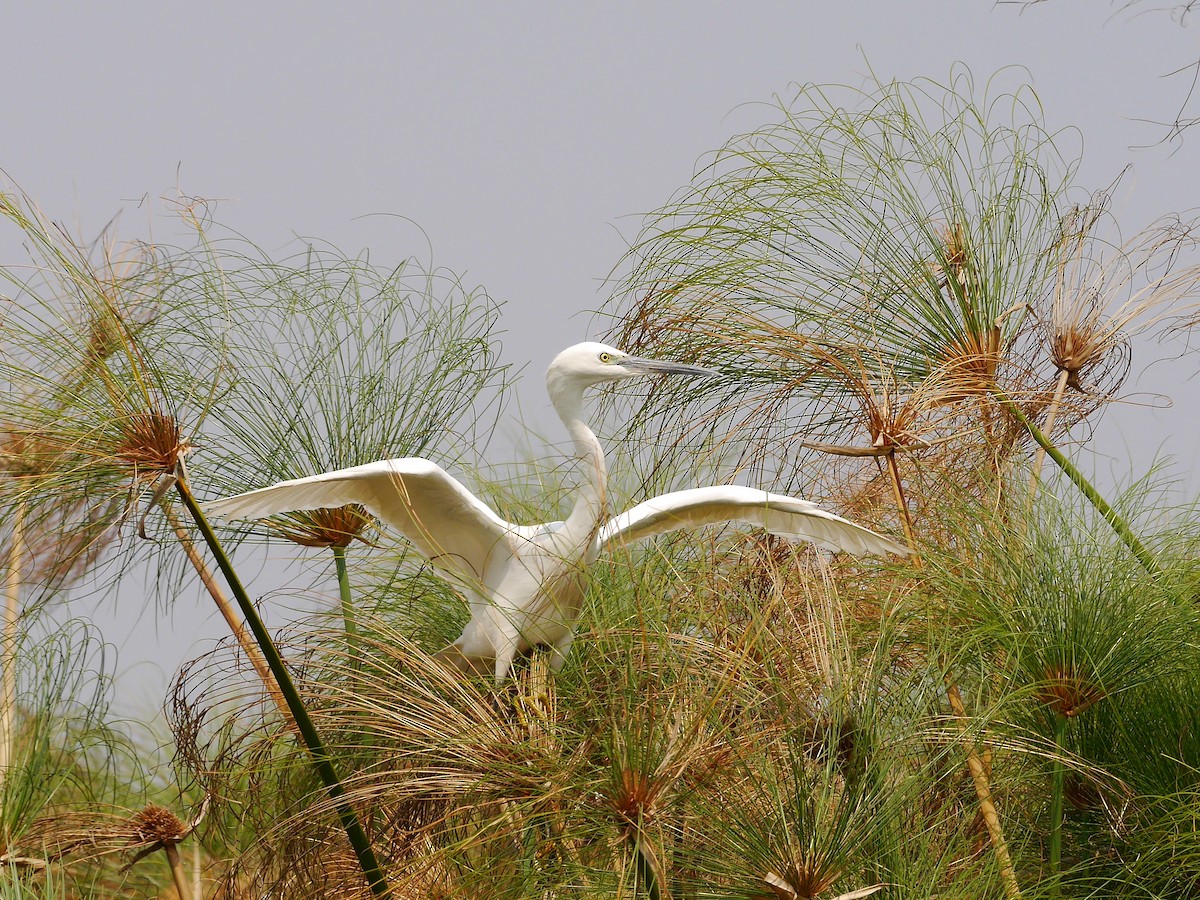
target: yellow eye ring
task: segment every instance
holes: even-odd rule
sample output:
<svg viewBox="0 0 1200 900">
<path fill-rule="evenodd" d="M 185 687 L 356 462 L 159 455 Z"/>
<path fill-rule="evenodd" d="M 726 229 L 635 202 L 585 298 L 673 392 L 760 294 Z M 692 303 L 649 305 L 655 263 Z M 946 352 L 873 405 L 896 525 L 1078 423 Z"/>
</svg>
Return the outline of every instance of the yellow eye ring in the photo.
<svg viewBox="0 0 1200 900">
<path fill-rule="evenodd" d="M 613 361 L 613 355 L 607 352 L 602 352 L 599 356 L 599 360 L 603 363 L 609 363 Z"/>
</svg>

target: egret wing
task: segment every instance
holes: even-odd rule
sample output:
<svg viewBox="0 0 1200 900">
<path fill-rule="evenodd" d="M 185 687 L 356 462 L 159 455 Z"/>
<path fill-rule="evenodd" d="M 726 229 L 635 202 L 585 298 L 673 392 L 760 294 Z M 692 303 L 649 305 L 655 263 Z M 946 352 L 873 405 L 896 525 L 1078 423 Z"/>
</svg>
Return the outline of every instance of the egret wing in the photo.
<svg viewBox="0 0 1200 900">
<path fill-rule="evenodd" d="M 599 532 L 595 547 L 600 552 L 617 545 L 633 543 L 660 533 L 728 522 L 740 522 L 763 528 L 772 533 L 797 540 L 812 541 L 825 548 L 859 554 L 909 554 L 907 548 L 864 527 L 822 509 L 810 501 L 742 486 L 730 485 L 705 487 L 669 493 L 652 498 L 611 519 Z"/>
<path fill-rule="evenodd" d="M 312 476 L 299 478 L 202 505 L 210 515 L 234 518 L 260 518 L 287 511 L 337 507 L 356 503 L 405 536 L 439 569 L 469 583 L 480 584 L 490 556 L 496 552 L 510 553 L 509 534 L 514 527 L 506 522 L 439 466 L 422 458 L 405 458 L 375 462 Z"/>
</svg>

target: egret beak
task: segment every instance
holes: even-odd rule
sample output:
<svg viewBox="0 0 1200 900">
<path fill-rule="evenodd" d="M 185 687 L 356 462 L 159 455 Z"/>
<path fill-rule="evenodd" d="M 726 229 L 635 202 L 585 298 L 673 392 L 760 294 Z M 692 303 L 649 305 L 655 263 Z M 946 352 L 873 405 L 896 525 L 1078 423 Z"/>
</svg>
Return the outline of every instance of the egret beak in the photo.
<svg viewBox="0 0 1200 900">
<path fill-rule="evenodd" d="M 638 374 L 678 374 L 709 377 L 720 377 L 721 373 L 715 370 L 699 366 L 672 362 L 655 360 L 638 357 L 628 356 L 620 359 L 619 364 L 624 368 Z"/>
</svg>

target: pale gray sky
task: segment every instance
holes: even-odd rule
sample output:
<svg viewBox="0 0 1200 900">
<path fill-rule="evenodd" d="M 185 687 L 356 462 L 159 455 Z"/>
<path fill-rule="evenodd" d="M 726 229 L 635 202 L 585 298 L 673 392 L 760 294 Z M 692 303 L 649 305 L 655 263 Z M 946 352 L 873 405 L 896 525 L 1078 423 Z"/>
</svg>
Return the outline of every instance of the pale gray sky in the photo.
<svg viewBox="0 0 1200 900">
<path fill-rule="evenodd" d="M 246 3 L 22 3 L 7 10 L 0 66 L 0 166 L 51 215 L 91 238 L 117 212 L 122 237 L 172 236 L 163 198 L 182 193 L 220 200 L 215 217 L 274 253 L 298 248 L 294 235 L 324 239 L 350 252 L 367 247 L 378 260 L 427 255 L 426 234 L 436 264 L 462 272 L 505 303 L 505 359 L 529 366 L 520 396 L 526 414 L 544 415 L 541 375 L 554 349 L 590 336 L 588 313 L 606 298 L 601 280 L 618 260 L 645 213 L 687 182 L 698 159 L 734 134 L 770 120 L 761 104 L 794 82 L 861 83 L 869 65 L 882 78 L 947 77 L 953 62 L 966 62 L 981 83 L 1003 66 L 1023 66 L 1042 101 L 1049 126 L 1080 128 L 1086 149 L 1079 183 L 1104 188 L 1127 165 L 1134 166 L 1117 197 L 1116 212 L 1128 235 L 1165 213 L 1199 206 L 1200 131 L 1177 145 L 1153 145 L 1165 131 L 1141 120 L 1171 120 L 1189 82 L 1164 74 L 1200 56 L 1197 28 L 1181 27 L 1162 14 L 1131 17 L 1098 0 L 1055 0 L 1027 9 L 974 0 L 783 2 Z M 1193 495 L 1200 484 L 1200 412 L 1193 360 L 1157 367 L 1130 388 L 1174 395 L 1172 410 L 1130 406 L 1108 412 L 1103 429 L 1119 473 L 1171 452 Z M 130 662 L 160 638 L 159 664 L 170 673 L 198 634 L 222 634 L 207 604 L 156 623 L 147 615 L 126 642 L 127 615 L 106 626 Z M 14 261 L 15 248 L 0 242 L 4 262 Z M 162 686 L 143 689 L 156 704 Z"/>
</svg>

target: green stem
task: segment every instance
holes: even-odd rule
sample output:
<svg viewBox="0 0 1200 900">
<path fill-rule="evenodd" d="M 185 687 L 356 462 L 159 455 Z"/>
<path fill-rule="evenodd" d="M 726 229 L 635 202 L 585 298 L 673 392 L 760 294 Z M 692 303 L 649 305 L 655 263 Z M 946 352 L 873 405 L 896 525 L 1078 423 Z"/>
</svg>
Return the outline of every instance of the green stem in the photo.
<svg viewBox="0 0 1200 900">
<path fill-rule="evenodd" d="M 1055 390 L 1049 405 L 1049 410 L 1045 420 L 1045 434 L 1052 434 L 1055 420 L 1064 395 L 1066 390 L 1070 374 L 1066 369 L 1062 369 L 1057 380 Z M 1029 497 L 1031 503 L 1035 496 L 1046 452 L 1044 447 L 1040 447 L 1035 458 L 1029 486 Z"/>
<path fill-rule="evenodd" d="M 1065 765 L 1064 760 L 1066 733 L 1068 718 L 1060 713 L 1055 713 L 1055 740 L 1056 754 L 1052 766 L 1052 787 L 1050 817 L 1049 863 L 1051 875 L 1057 880 L 1061 865 L 1062 835 L 1064 816 Z M 1054 896 L 1058 896 L 1057 882 L 1054 888 Z"/>
<path fill-rule="evenodd" d="M 1013 415 L 1102 515 L 1146 570 L 1153 575 L 1161 575 L 1162 571 L 1148 550 L 1141 542 L 1124 519 L 1110 506 L 1087 479 L 1024 413 L 1014 401 L 998 388 L 993 388 L 996 398 Z"/>
<path fill-rule="evenodd" d="M 334 555 L 346 639 L 352 668 L 357 669 L 357 637 L 358 631 L 352 601 L 345 551 L 344 547 L 335 545 L 331 548 Z"/>
<path fill-rule="evenodd" d="M 638 888 L 642 889 L 651 900 L 664 900 L 660 887 L 659 873 L 657 872 L 654 860 L 645 846 L 643 838 L 639 837 L 635 846 L 635 861 L 637 881 L 635 889 L 635 895 Z"/>
<path fill-rule="evenodd" d="M 285 699 L 312 759 L 314 768 L 326 787 L 327 793 L 336 808 L 351 846 L 373 893 L 380 897 L 390 897 L 391 893 L 380 866 L 355 811 L 346 798 L 346 791 L 338 776 L 331 756 L 316 728 L 269 633 L 193 495 L 183 474 L 179 472 L 176 483 L 178 493 L 213 554 L 268 664 Z"/>
</svg>

